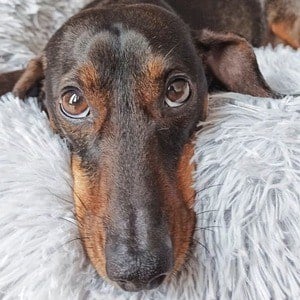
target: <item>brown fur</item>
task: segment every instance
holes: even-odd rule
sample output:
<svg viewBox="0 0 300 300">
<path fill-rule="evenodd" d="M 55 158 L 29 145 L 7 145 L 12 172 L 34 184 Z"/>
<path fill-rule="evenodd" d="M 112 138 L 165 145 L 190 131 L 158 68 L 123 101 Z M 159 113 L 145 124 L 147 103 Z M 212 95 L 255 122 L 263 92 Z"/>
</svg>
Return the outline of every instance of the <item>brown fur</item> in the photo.
<svg viewBox="0 0 300 300">
<path fill-rule="evenodd" d="M 20 98 L 23 99 L 25 98 L 27 91 L 28 91 L 39 81 L 44 78 L 44 68 L 43 63 L 40 57 L 30 60 L 26 69 L 16 84 L 13 89 L 13 93 Z"/>
<path fill-rule="evenodd" d="M 258 71 L 259 69 L 254 52 L 250 44 L 243 38 L 231 33 L 215 33 L 208 30 L 203 30 L 200 34 L 196 31 L 196 40 L 199 40 L 199 45 L 200 53 L 207 67 L 207 71 L 209 74 L 213 74 L 213 80 L 215 80 L 228 90 L 233 90 L 239 93 L 249 94 L 253 96 L 273 97 L 277 96 L 269 89 L 262 76 Z M 227 68 L 230 64 L 231 68 Z"/>
<path fill-rule="evenodd" d="M 8 73 L 4 74 L 0 74 L 0 95 L 2 95 L 9 92 L 13 90 L 15 84 L 19 79 L 21 77 L 25 70 L 18 70 Z"/>
</svg>

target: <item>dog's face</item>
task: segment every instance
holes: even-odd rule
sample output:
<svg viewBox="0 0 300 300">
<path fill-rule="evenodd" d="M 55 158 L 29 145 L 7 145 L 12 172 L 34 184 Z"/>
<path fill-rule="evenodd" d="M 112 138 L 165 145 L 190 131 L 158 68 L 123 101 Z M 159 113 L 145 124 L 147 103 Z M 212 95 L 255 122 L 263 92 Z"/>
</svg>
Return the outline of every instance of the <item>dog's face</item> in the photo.
<svg viewBox="0 0 300 300">
<path fill-rule="evenodd" d="M 97 10 L 86 11 L 69 21 L 52 39 L 46 49 L 46 106 L 52 123 L 59 133 L 68 139 L 72 152 L 72 166 L 77 214 L 85 247 L 92 262 L 100 274 L 116 282 L 127 291 L 156 287 L 169 274 L 180 267 L 185 259 L 191 242 L 195 219 L 192 207 L 191 174 L 185 173 L 192 168 L 188 165 L 192 152 L 187 144 L 205 110 L 204 105 L 207 94 L 207 86 L 202 65 L 185 25 L 166 11 L 141 6 L 135 8 L 134 13 L 131 8 L 101 11 Z"/>
<path fill-rule="evenodd" d="M 124 290 L 133 291 L 155 288 L 169 275 L 180 269 L 187 257 L 192 241 L 195 219 L 193 209 L 194 193 L 191 187 L 193 168 L 190 162 L 193 152 L 192 138 L 198 122 L 205 119 L 208 91 L 207 82 L 217 78 L 217 82 L 230 90 L 268 96 L 271 92 L 261 77 L 251 48 L 244 39 L 231 35 L 214 34 L 206 31 L 192 37 L 187 26 L 175 15 L 161 8 L 150 5 L 136 5 L 104 10 L 87 10 L 72 18 L 55 34 L 48 44 L 42 57 L 44 77 L 45 105 L 53 128 L 69 141 L 72 157 L 72 169 L 74 180 L 74 194 L 77 216 L 83 242 L 88 255 L 100 275 L 115 282 Z M 230 69 L 234 57 L 240 60 Z M 16 89 L 22 88 L 22 77 Z"/>
</svg>

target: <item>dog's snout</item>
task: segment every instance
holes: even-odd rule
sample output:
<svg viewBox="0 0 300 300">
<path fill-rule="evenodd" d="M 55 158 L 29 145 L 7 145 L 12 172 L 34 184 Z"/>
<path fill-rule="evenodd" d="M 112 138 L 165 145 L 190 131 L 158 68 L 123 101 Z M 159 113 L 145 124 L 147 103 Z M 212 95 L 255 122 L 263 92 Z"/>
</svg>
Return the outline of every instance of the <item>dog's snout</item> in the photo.
<svg viewBox="0 0 300 300">
<path fill-rule="evenodd" d="M 146 289 L 150 290 L 159 286 L 164 280 L 172 269 L 173 265 L 173 259 L 172 250 L 168 247 L 162 247 L 159 249 L 146 251 L 138 253 L 135 251 L 124 251 L 124 247 L 112 247 L 106 248 L 107 252 L 106 269 L 109 279 L 118 284 L 123 290 L 133 292 Z"/>
</svg>

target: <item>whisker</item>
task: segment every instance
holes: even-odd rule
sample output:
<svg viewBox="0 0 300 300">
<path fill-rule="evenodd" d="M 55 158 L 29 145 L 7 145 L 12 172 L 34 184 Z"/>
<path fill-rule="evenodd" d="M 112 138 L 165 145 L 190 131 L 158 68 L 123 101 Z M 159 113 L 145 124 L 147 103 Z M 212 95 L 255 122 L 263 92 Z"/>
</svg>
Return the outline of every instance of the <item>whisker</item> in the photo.
<svg viewBox="0 0 300 300">
<path fill-rule="evenodd" d="M 194 238 L 193 241 L 195 242 L 204 248 L 209 255 L 211 255 L 209 249 L 203 244 L 199 241 Z"/>
<path fill-rule="evenodd" d="M 80 240 L 78 241 L 82 241 L 82 238 L 80 237 L 76 238 L 70 240 L 66 242 L 62 245 L 61 246 L 61 247 L 72 242 Z"/>
<path fill-rule="evenodd" d="M 204 188 L 200 190 L 195 192 L 195 193 L 192 197 L 187 200 L 190 201 L 194 199 L 195 199 L 196 196 L 202 192 L 208 189 L 215 187 L 221 186 L 224 184 L 219 184 L 215 185 L 212 185 Z"/>
<path fill-rule="evenodd" d="M 215 231 L 211 229 L 207 228 L 195 228 L 195 231 L 202 230 L 206 231 L 204 230 L 209 231 L 214 233 Z"/>
<path fill-rule="evenodd" d="M 91 238 L 87 237 L 78 237 L 74 238 L 64 243 L 57 247 L 53 253 L 50 254 L 53 255 L 59 251 L 60 249 L 66 245 L 75 241 L 79 241 L 77 240 L 81 241 L 82 246 L 83 244 L 83 240 L 88 240 Z"/>
<path fill-rule="evenodd" d="M 166 131 L 170 129 L 170 127 L 166 127 L 158 129 L 158 131 Z"/>
<path fill-rule="evenodd" d="M 77 228 L 78 224 L 79 223 L 74 222 L 71 220 L 67 219 L 63 217 L 61 217 L 57 218 L 68 222 L 71 223 L 71 224 L 76 226 Z"/>
<path fill-rule="evenodd" d="M 167 60 L 168 56 L 169 57 L 179 44 L 178 42 L 174 47 L 172 47 L 168 53 L 164 56 L 164 60 Z"/>
<path fill-rule="evenodd" d="M 204 191 L 213 187 L 216 187 L 223 186 L 223 184 L 215 184 L 217 185 L 212 185 L 204 188 L 196 192 L 196 194 L 198 194 Z"/>
<path fill-rule="evenodd" d="M 70 187 L 72 191 L 81 203 L 85 210 L 87 211 L 87 208 L 82 200 L 79 196 L 74 189 L 74 188 L 66 179 L 65 181 L 69 187 Z"/>
<path fill-rule="evenodd" d="M 195 230 L 202 230 L 214 228 L 221 228 L 221 226 L 219 226 L 215 225 L 215 226 L 200 227 L 196 227 Z"/>
<path fill-rule="evenodd" d="M 54 193 L 50 190 L 47 188 L 45 189 L 52 195 L 61 200 L 70 204 L 73 204 L 73 202 L 66 199 Z"/>
<path fill-rule="evenodd" d="M 73 208 L 74 207 L 74 203 L 54 193 L 48 189 L 46 189 L 48 192 L 56 198 L 61 200 L 67 203 L 72 204 Z M 77 217 L 76 218 L 76 213 L 72 210 L 71 212 L 74 218 L 76 219 Z"/>
<path fill-rule="evenodd" d="M 203 213 L 216 212 L 219 210 L 205 210 L 207 211 L 203 211 L 195 214 L 198 216 L 199 215 L 205 214 Z"/>
<path fill-rule="evenodd" d="M 57 247 L 53 253 L 50 254 L 53 255 L 56 253 L 64 246 L 75 241 L 82 241 L 80 237 L 76 237 L 78 238 L 75 238 L 66 242 L 61 245 Z"/>
</svg>

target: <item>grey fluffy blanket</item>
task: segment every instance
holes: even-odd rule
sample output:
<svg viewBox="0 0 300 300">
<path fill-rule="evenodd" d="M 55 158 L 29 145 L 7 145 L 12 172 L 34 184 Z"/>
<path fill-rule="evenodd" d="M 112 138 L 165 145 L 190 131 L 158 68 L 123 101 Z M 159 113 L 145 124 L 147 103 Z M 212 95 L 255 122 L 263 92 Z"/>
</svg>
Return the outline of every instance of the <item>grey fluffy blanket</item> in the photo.
<svg viewBox="0 0 300 300">
<path fill-rule="evenodd" d="M 178 278 L 155 291 L 133 294 L 122 292 L 103 282 L 94 271 L 84 253 L 79 240 L 77 227 L 74 219 L 68 150 L 63 141 L 52 133 L 45 115 L 41 113 L 34 99 L 23 103 L 9 95 L 0 100 L 0 299 L 192 299 L 300 299 L 300 96 L 290 96 L 281 100 L 263 99 L 236 94 L 220 94 L 211 97 L 209 118 L 198 135 L 194 159 L 197 164 L 195 183 L 197 194 L 195 209 L 198 214 L 197 230 L 195 236 L 207 249 L 198 244 L 189 262 Z M 69 2 L 60 0 L 20 0 L 6 1 L 0 0 L 0 72 L 13 69 L 22 65 L 43 47 L 50 34 L 71 14 L 83 5 L 84 1 L 72 1 L 72 9 Z M 300 53 L 287 48 L 280 47 L 274 50 L 269 48 L 256 50 L 261 70 L 274 90 L 293 95 L 300 94 Z"/>
</svg>

